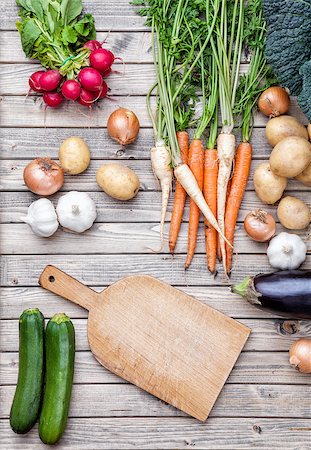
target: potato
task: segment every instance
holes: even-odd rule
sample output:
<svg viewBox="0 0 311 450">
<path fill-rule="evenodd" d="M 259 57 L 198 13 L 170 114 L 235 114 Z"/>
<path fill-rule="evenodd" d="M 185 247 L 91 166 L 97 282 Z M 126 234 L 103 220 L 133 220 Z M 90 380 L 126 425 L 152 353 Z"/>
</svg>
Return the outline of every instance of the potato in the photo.
<svg viewBox="0 0 311 450">
<path fill-rule="evenodd" d="M 90 161 L 90 151 L 88 146 L 84 140 L 79 137 L 73 136 L 64 140 L 61 145 L 59 149 L 59 160 L 64 171 L 69 174 L 73 175 L 81 173 L 86 170 L 89 165 Z"/>
<path fill-rule="evenodd" d="M 295 179 L 307 186 L 311 187 L 311 162 L 299 175 L 295 177 Z"/>
<path fill-rule="evenodd" d="M 281 140 L 273 149 L 270 156 L 270 166 L 272 171 L 279 176 L 294 177 L 298 175 L 308 166 L 311 161 L 311 144 L 304 138 L 295 136 L 291 136 Z"/>
<path fill-rule="evenodd" d="M 266 126 L 266 136 L 268 141 L 273 147 L 279 142 L 286 137 L 293 136 L 298 136 L 303 138 L 308 139 L 308 133 L 306 127 L 301 124 L 297 119 L 291 116 L 286 115 L 282 115 L 269 120 Z"/>
<path fill-rule="evenodd" d="M 273 204 L 280 199 L 287 185 L 287 178 L 279 176 L 273 173 L 270 167 L 269 163 L 262 163 L 256 168 L 254 175 L 254 184 L 255 190 L 258 196 L 264 203 L 269 204 Z"/>
<path fill-rule="evenodd" d="M 103 164 L 98 170 L 96 176 L 96 180 L 99 186 L 103 189 L 105 193 L 114 198 L 120 200 L 127 200 L 131 199 L 136 196 L 137 192 L 139 191 L 140 183 L 139 179 L 135 172 L 126 166 L 118 163 Z"/>
<path fill-rule="evenodd" d="M 280 202 L 277 209 L 277 215 L 281 223 L 285 228 L 297 230 L 306 228 L 310 224 L 311 218 L 311 212 L 309 207 L 301 200 L 295 197 L 289 196 L 285 196 Z"/>
</svg>

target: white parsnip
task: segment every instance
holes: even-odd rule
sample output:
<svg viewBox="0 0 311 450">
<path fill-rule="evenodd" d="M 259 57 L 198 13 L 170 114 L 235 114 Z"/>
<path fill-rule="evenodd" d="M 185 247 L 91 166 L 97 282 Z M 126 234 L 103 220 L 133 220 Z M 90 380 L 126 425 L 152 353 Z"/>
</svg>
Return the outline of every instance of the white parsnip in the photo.
<svg viewBox="0 0 311 450">
<path fill-rule="evenodd" d="M 217 137 L 217 151 L 219 163 L 217 190 L 218 194 L 217 199 L 217 217 L 219 226 L 222 232 L 219 237 L 222 256 L 225 271 L 226 273 L 226 252 L 224 238 L 223 238 L 225 230 L 225 212 L 227 192 L 227 188 L 231 173 L 232 166 L 235 153 L 235 135 L 222 133 Z"/>
<path fill-rule="evenodd" d="M 228 242 L 220 228 L 216 219 L 214 215 L 207 204 L 204 198 L 202 191 L 200 190 L 196 180 L 192 172 L 187 164 L 179 164 L 174 170 L 174 174 L 176 178 L 183 187 L 187 193 L 193 200 L 197 205 L 203 214 L 206 219 L 218 232 L 227 243 L 231 246 L 232 245 Z"/>
<path fill-rule="evenodd" d="M 152 167 L 154 174 L 160 183 L 162 194 L 161 218 L 160 227 L 161 250 L 163 246 L 164 234 L 164 226 L 169 196 L 171 190 L 173 178 L 173 172 L 171 166 L 171 158 L 170 153 L 167 147 L 165 146 L 163 141 L 156 142 L 156 146 L 151 149 L 151 161 Z"/>
</svg>

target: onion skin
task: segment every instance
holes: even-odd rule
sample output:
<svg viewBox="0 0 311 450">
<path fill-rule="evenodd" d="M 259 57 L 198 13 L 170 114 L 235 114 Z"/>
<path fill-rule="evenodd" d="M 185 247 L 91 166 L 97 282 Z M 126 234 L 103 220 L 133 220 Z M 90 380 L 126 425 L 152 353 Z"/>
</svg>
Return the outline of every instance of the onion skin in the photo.
<svg viewBox="0 0 311 450">
<path fill-rule="evenodd" d="M 246 232 L 250 238 L 257 242 L 266 242 L 270 240 L 274 235 L 276 231 L 276 224 L 274 219 L 272 215 L 260 209 L 248 213 L 244 221 L 244 228 Z"/>
<path fill-rule="evenodd" d="M 251 304 L 262 309 L 270 310 L 277 313 L 282 316 L 286 316 L 295 317 L 301 319 L 311 319 L 311 270 L 284 270 L 271 273 L 263 274 L 259 274 L 254 277 L 247 277 L 241 283 L 231 287 L 231 291 L 242 296 Z"/>
<path fill-rule="evenodd" d="M 272 117 L 276 117 L 283 114 L 287 113 L 289 109 L 290 103 L 290 99 L 288 94 L 286 90 L 279 86 L 272 86 L 264 91 L 260 96 L 258 102 L 258 107 L 261 112 L 266 116 L 271 118 Z"/>
<path fill-rule="evenodd" d="M 289 352 L 289 361 L 292 366 L 302 373 L 311 373 L 311 339 L 303 338 L 294 342 L 291 346 Z"/>
<path fill-rule="evenodd" d="M 135 113 L 127 109 L 123 108 L 119 108 L 110 115 L 108 119 L 107 125 L 107 129 L 110 136 L 112 138 L 122 145 L 127 145 L 135 141 L 138 135 L 140 127 L 139 121 Z"/>
<path fill-rule="evenodd" d="M 64 174 L 62 168 L 54 161 L 49 158 L 37 158 L 32 161 L 25 167 L 23 175 L 25 183 L 29 190 L 36 194 L 46 196 L 51 195 L 58 191 L 62 187 L 64 183 Z"/>
</svg>

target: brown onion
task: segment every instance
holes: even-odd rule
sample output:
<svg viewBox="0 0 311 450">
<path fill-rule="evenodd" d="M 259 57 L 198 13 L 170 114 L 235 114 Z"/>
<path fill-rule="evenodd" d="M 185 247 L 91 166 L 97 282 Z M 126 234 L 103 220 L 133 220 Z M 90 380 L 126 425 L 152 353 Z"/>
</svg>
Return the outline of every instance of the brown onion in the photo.
<svg viewBox="0 0 311 450">
<path fill-rule="evenodd" d="M 64 183 L 64 174 L 62 168 L 54 161 L 49 158 L 37 158 L 32 161 L 25 167 L 23 175 L 25 183 L 29 190 L 39 195 L 51 195 L 58 191 L 62 187 Z"/>
<path fill-rule="evenodd" d="M 266 242 L 272 238 L 275 233 L 276 229 L 276 224 L 274 219 L 272 215 L 263 210 L 259 209 L 248 213 L 244 221 L 244 228 L 247 234 L 254 240 L 258 242 Z"/>
<path fill-rule="evenodd" d="M 109 135 L 121 145 L 126 145 L 131 143 L 135 141 L 138 135 L 140 127 L 139 121 L 135 113 L 127 109 L 123 108 L 119 108 L 110 115 L 108 119 L 107 126 L 108 131 Z"/>
<path fill-rule="evenodd" d="M 279 86 L 272 86 L 264 91 L 260 96 L 258 102 L 258 107 L 261 112 L 265 115 L 269 117 L 275 117 L 287 113 L 289 109 L 290 103 L 290 99 L 288 94 L 286 90 Z"/>
<path fill-rule="evenodd" d="M 303 338 L 294 342 L 291 346 L 289 352 L 289 360 L 291 365 L 303 373 L 311 373 L 311 339 Z"/>
</svg>

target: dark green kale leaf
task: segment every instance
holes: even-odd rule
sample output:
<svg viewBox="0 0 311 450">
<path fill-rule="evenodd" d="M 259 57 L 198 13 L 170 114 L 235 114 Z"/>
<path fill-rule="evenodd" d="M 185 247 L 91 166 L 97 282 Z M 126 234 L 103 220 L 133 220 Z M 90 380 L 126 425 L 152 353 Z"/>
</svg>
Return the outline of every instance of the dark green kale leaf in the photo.
<svg viewBox="0 0 311 450">
<path fill-rule="evenodd" d="M 300 74 L 302 77 L 302 89 L 299 95 L 298 96 L 298 101 L 301 108 L 308 118 L 309 122 L 311 122 L 311 61 L 308 61 L 304 63 L 300 69 Z"/>
<path fill-rule="evenodd" d="M 298 95 L 302 88 L 302 73 L 300 73 L 300 67 L 307 61 L 311 60 L 311 0 L 263 0 L 263 11 L 268 27 L 268 34 L 266 46 L 266 57 L 280 83 L 288 88 L 292 95 Z"/>
</svg>

